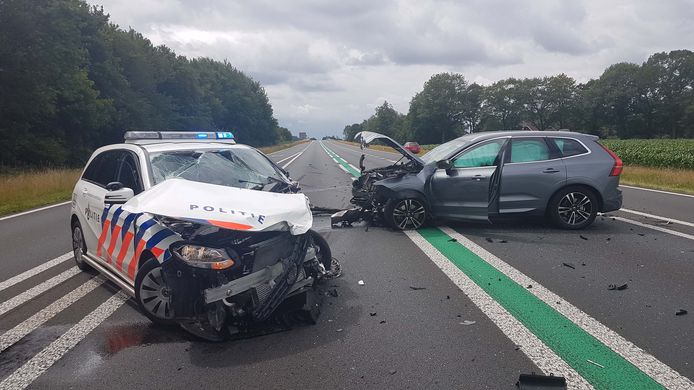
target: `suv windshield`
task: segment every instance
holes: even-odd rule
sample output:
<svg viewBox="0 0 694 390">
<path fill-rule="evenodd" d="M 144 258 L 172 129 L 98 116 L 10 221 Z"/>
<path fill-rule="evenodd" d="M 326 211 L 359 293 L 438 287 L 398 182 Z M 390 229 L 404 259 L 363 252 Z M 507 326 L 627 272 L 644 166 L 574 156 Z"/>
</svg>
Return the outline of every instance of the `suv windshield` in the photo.
<svg viewBox="0 0 694 390">
<path fill-rule="evenodd" d="M 239 188 L 262 190 L 272 190 L 277 183 L 287 184 L 272 164 L 258 152 L 252 149 L 238 149 L 166 151 L 150 154 L 153 182 L 153 186 L 170 178 L 178 177 L 193 181 Z"/>
<path fill-rule="evenodd" d="M 466 144 L 467 140 L 460 138 L 455 139 L 440 145 L 431 150 L 422 156 L 421 159 L 426 163 L 436 162 L 445 159 L 448 155 L 461 147 Z"/>
</svg>

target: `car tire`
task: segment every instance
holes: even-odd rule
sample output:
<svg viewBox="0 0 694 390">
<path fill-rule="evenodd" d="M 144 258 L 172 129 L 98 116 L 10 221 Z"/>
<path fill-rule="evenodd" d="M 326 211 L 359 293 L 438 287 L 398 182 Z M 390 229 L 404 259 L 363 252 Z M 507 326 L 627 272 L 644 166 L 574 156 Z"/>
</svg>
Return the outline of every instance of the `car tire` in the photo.
<svg viewBox="0 0 694 390">
<path fill-rule="evenodd" d="M 161 266 L 156 258 L 149 258 L 138 271 L 135 281 L 135 297 L 139 307 L 148 318 L 153 322 L 160 325 L 170 325 L 175 323 L 174 318 L 173 310 L 171 306 L 171 294 L 165 283 Z"/>
<path fill-rule="evenodd" d="M 83 271 L 87 271 L 91 270 L 91 268 L 84 259 L 87 250 L 81 226 L 79 222 L 75 222 L 72 227 L 72 234 L 73 254 L 75 261 L 76 265 L 79 269 Z"/>
<path fill-rule="evenodd" d="M 427 222 L 428 216 L 427 208 L 424 202 L 416 198 L 404 198 L 402 199 L 389 199 L 386 203 L 384 209 L 384 216 L 387 223 L 393 228 L 399 230 L 415 230 L 421 227 Z"/>
<path fill-rule="evenodd" d="M 311 235 L 313 242 L 317 247 L 317 252 L 316 254 L 320 262 L 324 267 L 326 271 L 330 271 L 332 264 L 332 256 L 330 247 L 326 240 L 317 232 L 313 230 L 309 230 L 309 234 Z"/>
<path fill-rule="evenodd" d="M 592 224 L 596 217 L 599 207 L 597 197 L 593 191 L 585 187 L 575 186 L 571 186 L 563 189 L 556 193 L 551 199 L 548 205 L 548 215 L 552 223 L 557 227 L 568 230 L 575 230 L 582 229 Z"/>
</svg>

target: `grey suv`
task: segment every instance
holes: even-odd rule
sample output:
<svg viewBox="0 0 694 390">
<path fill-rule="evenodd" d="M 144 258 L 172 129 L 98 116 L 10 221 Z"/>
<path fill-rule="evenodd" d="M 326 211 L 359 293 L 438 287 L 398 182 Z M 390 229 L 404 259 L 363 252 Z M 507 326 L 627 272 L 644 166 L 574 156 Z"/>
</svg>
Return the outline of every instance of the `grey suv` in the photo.
<svg viewBox="0 0 694 390">
<path fill-rule="evenodd" d="M 451 219 L 489 221 L 501 216 L 514 215 L 546 216 L 558 227 L 568 229 L 581 229 L 591 224 L 599 211 L 606 212 L 620 209 L 622 202 L 622 194 L 618 187 L 623 162 L 611 151 L 597 142 L 597 136 L 571 132 L 504 131 L 472 134 L 463 136 L 438 146 L 420 158 L 411 153 L 389 137 L 371 132 L 362 132 L 356 135 L 365 144 L 378 140 L 398 150 L 403 156 L 401 161 L 391 166 L 366 170 L 362 167 L 362 175 L 353 184 L 353 201 L 360 211 L 360 217 L 381 218 L 396 229 L 417 229 L 432 217 Z M 333 219 L 338 222 L 344 214 Z"/>
</svg>

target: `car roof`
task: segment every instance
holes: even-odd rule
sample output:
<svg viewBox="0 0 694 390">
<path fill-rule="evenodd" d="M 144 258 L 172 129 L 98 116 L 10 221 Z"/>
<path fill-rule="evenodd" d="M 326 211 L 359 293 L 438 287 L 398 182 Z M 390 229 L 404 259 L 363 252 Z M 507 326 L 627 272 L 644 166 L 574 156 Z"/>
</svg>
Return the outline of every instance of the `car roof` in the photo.
<svg viewBox="0 0 694 390">
<path fill-rule="evenodd" d="M 252 149 L 252 147 L 241 144 L 233 144 L 217 142 L 157 142 L 159 143 L 137 144 L 124 143 L 108 145 L 98 149 L 101 151 L 116 149 L 127 149 L 140 148 L 150 153 L 156 153 L 168 151 L 189 150 L 212 149 Z"/>
<path fill-rule="evenodd" d="M 520 130 L 512 130 L 510 131 L 493 131 L 467 134 L 458 138 L 458 140 L 469 142 L 486 140 L 488 139 L 506 136 L 515 137 L 525 136 L 534 137 L 568 137 L 586 139 L 591 139 L 598 140 L 597 136 L 588 134 L 568 131 L 542 131 Z"/>
</svg>

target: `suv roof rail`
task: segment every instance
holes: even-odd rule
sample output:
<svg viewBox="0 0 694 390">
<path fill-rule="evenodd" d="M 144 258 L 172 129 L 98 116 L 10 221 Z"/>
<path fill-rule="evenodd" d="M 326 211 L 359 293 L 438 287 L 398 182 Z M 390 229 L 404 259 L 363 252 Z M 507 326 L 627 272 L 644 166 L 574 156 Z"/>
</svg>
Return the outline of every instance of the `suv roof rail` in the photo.
<svg viewBox="0 0 694 390">
<path fill-rule="evenodd" d="M 136 144 L 144 144 L 178 142 L 213 142 L 220 143 L 235 144 L 234 135 L 230 132 L 207 132 L 185 131 L 126 131 L 124 135 L 125 143 Z"/>
</svg>

